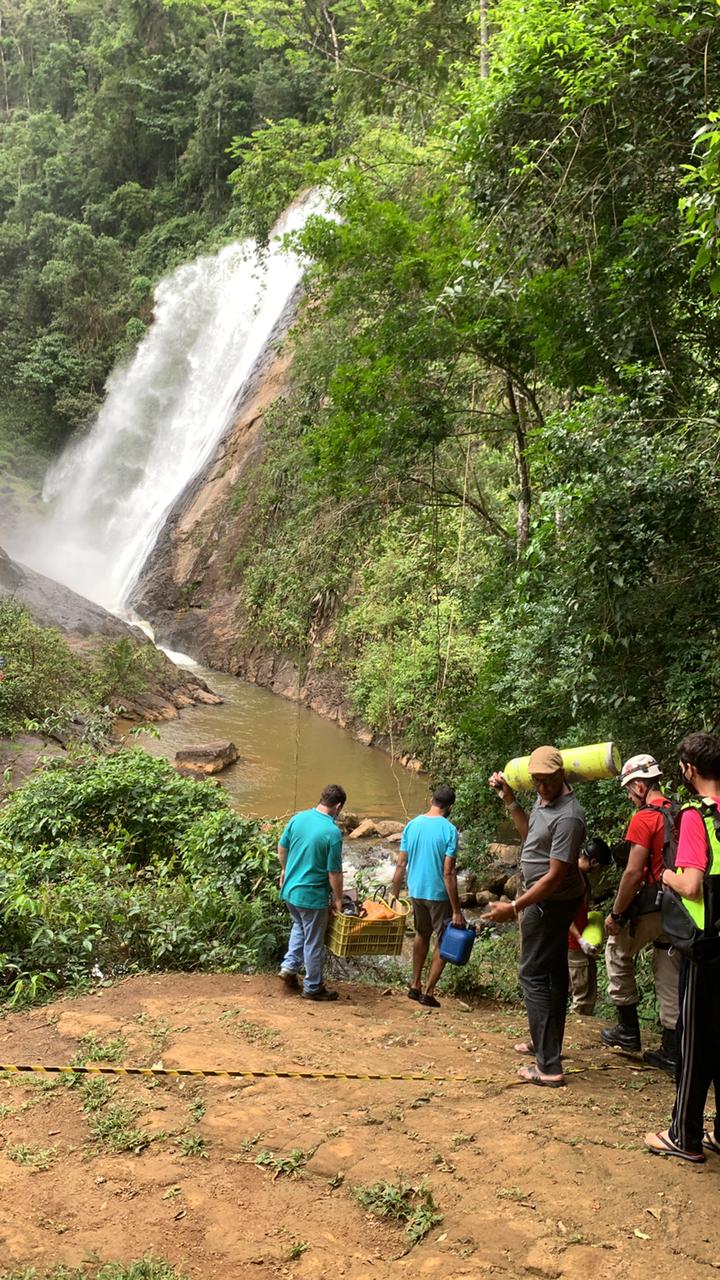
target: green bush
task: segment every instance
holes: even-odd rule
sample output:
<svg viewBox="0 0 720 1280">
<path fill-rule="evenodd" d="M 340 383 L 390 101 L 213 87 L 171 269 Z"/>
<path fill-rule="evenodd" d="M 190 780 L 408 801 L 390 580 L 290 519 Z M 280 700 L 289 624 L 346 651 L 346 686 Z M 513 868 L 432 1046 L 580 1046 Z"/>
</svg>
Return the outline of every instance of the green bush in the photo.
<svg viewBox="0 0 720 1280">
<path fill-rule="evenodd" d="M 277 956 L 287 925 L 278 894 L 275 855 L 277 832 L 273 826 L 235 815 L 219 787 L 178 777 L 168 763 L 137 751 L 123 751 L 86 765 L 49 771 L 31 780 L 13 796 L 0 816 L 0 914 L 4 921 L 0 981 L 13 1004 L 40 998 L 57 987 L 84 981 L 97 968 L 107 977 L 134 970 L 203 969 L 241 969 L 246 972 L 269 966 Z"/>
<path fill-rule="evenodd" d="M 96 842 L 105 840 L 123 847 L 127 860 L 141 866 L 158 857 L 169 861 L 179 855 L 178 843 L 197 819 L 228 807 L 225 795 L 214 783 L 181 778 L 165 759 L 157 759 L 137 750 L 122 750 L 89 763 L 52 769 L 35 776 L 12 796 L 0 818 L 0 834 L 21 849 L 35 849 L 62 841 Z"/>
</svg>

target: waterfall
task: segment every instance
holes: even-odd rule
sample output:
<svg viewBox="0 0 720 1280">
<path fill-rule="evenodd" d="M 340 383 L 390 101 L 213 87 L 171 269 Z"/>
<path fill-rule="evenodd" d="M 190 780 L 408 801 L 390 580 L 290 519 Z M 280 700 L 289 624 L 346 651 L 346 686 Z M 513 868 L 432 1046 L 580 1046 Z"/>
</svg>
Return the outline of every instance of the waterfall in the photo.
<svg viewBox="0 0 720 1280">
<path fill-rule="evenodd" d="M 321 198 L 316 193 L 293 205 L 275 227 L 268 249 L 262 254 L 252 240 L 234 244 L 182 266 L 161 281 L 156 288 L 153 322 L 129 363 L 111 373 L 101 409 L 87 435 L 68 446 L 46 475 L 43 496 L 48 511 L 23 536 L 21 545 L 12 537 L 6 545 L 17 558 L 114 612 L 120 612 L 177 497 L 208 462 L 229 425 L 242 390 L 301 279 L 304 265 L 296 255 L 283 250 L 279 237 L 302 226 L 309 215 L 322 209 Z"/>
</svg>

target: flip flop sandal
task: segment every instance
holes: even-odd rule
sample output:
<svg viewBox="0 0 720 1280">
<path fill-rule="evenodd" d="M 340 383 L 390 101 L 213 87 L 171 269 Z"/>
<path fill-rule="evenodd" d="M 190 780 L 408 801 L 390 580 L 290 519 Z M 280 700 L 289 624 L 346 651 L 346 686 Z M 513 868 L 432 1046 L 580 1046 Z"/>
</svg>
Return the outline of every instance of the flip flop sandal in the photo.
<svg viewBox="0 0 720 1280">
<path fill-rule="evenodd" d="M 705 1131 L 702 1143 L 704 1150 L 708 1151 L 717 1155 L 720 1155 L 720 1141 L 709 1131 Z"/>
<path fill-rule="evenodd" d="M 521 1067 L 518 1071 L 518 1076 L 526 1082 L 543 1087 L 554 1088 L 566 1087 L 566 1082 L 565 1078 L 555 1079 L 548 1077 L 542 1075 L 536 1066 L 530 1066 L 526 1067 Z"/>
<path fill-rule="evenodd" d="M 702 1153 L 686 1152 L 673 1143 L 667 1134 L 662 1132 L 648 1134 L 645 1139 L 645 1144 L 648 1150 L 654 1155 L 679 1158 L 691 1163 L 705 1163 L 705 1157 Z"/>
<path fill-rule="evenodd" d="M 513 1047 L 515 1052 L 521 1055 L 526 1056 L 534 1057 L 536 1052 L 534 1045 L 530 1042 L 518 1042 L 520 1043 L 515 1043 Z"/>
</svg>

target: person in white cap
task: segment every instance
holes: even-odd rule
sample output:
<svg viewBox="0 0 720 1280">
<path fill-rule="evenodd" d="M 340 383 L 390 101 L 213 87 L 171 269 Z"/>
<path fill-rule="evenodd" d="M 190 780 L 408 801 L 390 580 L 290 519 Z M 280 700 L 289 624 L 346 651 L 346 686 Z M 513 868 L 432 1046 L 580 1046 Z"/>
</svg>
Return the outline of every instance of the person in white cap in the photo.
<svg viewBox="0 0 720 1280">
<path fill-rule="evenodd" d="M 662 1040 L 658 1050 L 647 1051 L 643 1056 L 648 1063 L 664 1070 L 674 1078 L 677 1056 L 676 1028 L 678 1017 L 679 960 L 662 931 L 659 897 L 665 867 L 673 865 L 676 844 L 675 815 L 671 801 L 661 791 L 659 783 L 662 772 L 655 758 L 648 754 L 638 754 L 626 760 L 618 779 L 635 810 L 624 837 L 629 848 L 627 864 L 605 923 L 608 936 L 605 956 L 608 978 L 608 996 L 617 1009 L 617 1025 L 601 1030 L 601 1040 L 605 1045 L 640 1053 L 641 1043 L 638 1009 L 640 999 L 636 979 L 636 964 L 639 953 L 651 945 L 653 970 L 662 1026 Z"/>
</svg>

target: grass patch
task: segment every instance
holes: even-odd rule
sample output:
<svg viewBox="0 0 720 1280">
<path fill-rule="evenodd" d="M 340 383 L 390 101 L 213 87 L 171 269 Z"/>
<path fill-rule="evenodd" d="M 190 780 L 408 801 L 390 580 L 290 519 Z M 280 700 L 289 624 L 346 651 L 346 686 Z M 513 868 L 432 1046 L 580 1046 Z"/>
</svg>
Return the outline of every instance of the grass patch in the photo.
<svg viewBox="0 0 720 1280">
<path fill-rule="evenodd" d="M 127 1051 L 127 1042 L 122 1035 L 102 1041 L 91 1032 L 81 1038 L 77 1052 L 71 1062 L 71 1066 L 81 1066 L 91 1063 L 103 1062 L 118 1063 L 123 1061 Z"/>
<path fill-rule="evenodd" d="M 392 1219 L 404 1225 L 406 1236 L 412 1245 L 419 1243 L 435 1225 L 443 1221 L 443 1215 L 438 1211 L 431 1191 L 423 1181 L 416 1187 L 403 1182 L 396 1185 L 381 1181 L 368 1186 L 360 1186 L 355 1189 L 355 1195 L 361 1205 L 375 1216 Z"/>
<path fill-rule="evenodd" d="M 278 1156 L 267 1150 L 261 1150 L 258 1154 L 255 1161 L 257 1165 L 273 1169 L 273 1182 L 280 1176 L 296 1177 L 314 1152 L 307 1152 L 300 1149 L 293 1149 L 288 1156 Z"/>
<path fill-rule="evenodd" d="M 57 1153 L 56 1148 L 45 1148 L 24 1144 L 5 1147 L 6 1154 L 14 1163 L 40 1171 L 45 1171 L 49 1169 L 55 1160 Z"/>
<path fill-rule="evenodd" d="M 90 1118 L 89 1126 L 92 1139 L 106 1150 L 115 1154 L 131 1151 L 138 1152 L 148 1145 L 150 1141 L 149 1136 L 141 1131 L 134 1123 L 139 1113 L 140 1107 L 136 1104 L 124 1105 L 120 1103 L 105 1106 L 101 1102 Z"/>
<path fill-rule="evenodd" d="M 206 1140 L 201 1136 L 196 1134 L 182 1135 L 178 1139 L 178 1148 L 183 1157 L 196 1157 L 207 1159 L 208 1157 Z"/>
</svg>

